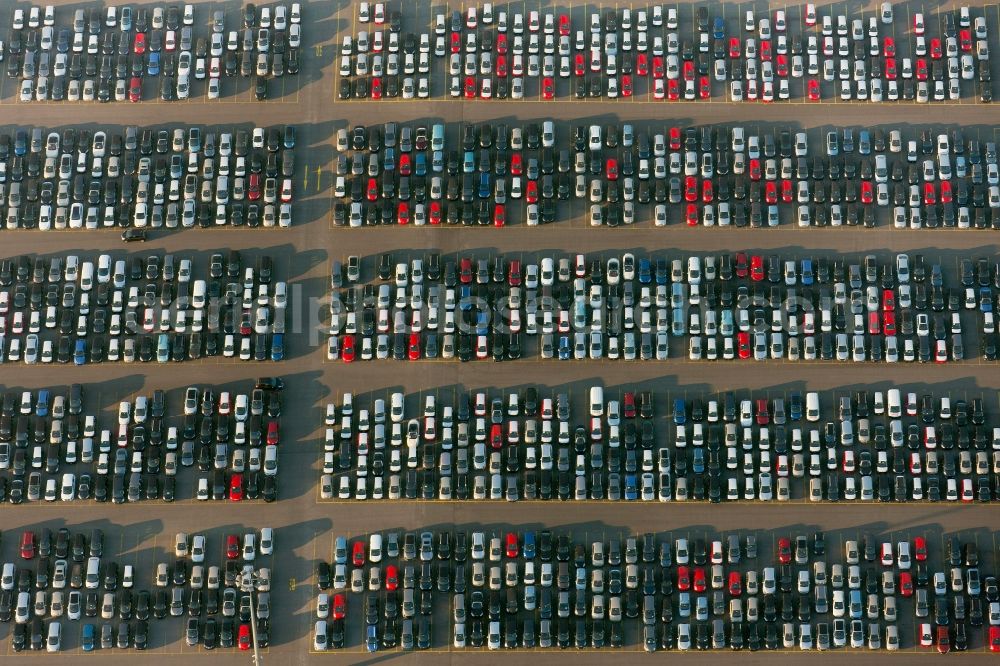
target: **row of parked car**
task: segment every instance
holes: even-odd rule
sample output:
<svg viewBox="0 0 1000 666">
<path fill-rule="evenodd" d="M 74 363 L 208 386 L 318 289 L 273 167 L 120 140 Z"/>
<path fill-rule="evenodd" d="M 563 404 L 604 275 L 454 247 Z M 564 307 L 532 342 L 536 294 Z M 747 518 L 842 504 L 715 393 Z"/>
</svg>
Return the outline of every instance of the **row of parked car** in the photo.
<svg viewBox="0 0 1000 666">
<path fill-rule="evenodd" d="M 973 18 L 968 7 L 940 14 L 941 37 L 927 35 L 923 13 L 915 17 L 911 39 L 892 31 L 893 13 L 891 6 L 879 16 L 849 20 L 847 15 L 823 15 L 819 32 L 815 7 L 803 11 L 804 26 L 793 34 L 785 9 L 759 17 L 750 9 L 733 33 L 722 16 L 709 17 L 710 7 L 698 7 L 688 38 L 676 18 L 651 23 L 647 10 L 616 10 L 589 14 L 589 30 L 573 27 L 570 15 L 533 11 L 525 15 L 501 10 L 488 22 L 453 11 L 449 22 L 444 14 L 435 15 L 432 33 L 401 33 L 402 17 L 369 27 L 370 22 L 361 20 L 356 33 L 342 36 L 340 48 L 340 98 L 397 97 L 429 97 L 433 56 L 447 63 L 448 93 L 456 99 L 523 99 L 527 82 L 538 81 L 538 97 L 549 100 L 558 97 L 556 81 L 569 79 L 575 98 L 624 98 L 649 94 L 656 100 L 711 99 L 714 83 L 725 85 L 732 101 L 771 101 L 799 96 L 816 102 L 823 98 L 821 81 L 839 81 L 837 92 L 842 100 L 936 101 L 961 99 L 961 82 L 978 78 L 980 99 L 986 103 L 992 99 L 989 47 L 985 15 Z M 795 79 L 805 79 L 793 92 Z"/>
<path fill-rule="evenodd" d="M 224 10 L 213 10 L 208 36 L 195 36 L 194 4 L 186 4 L 182 13 L 177 5 L 133 8 L 128 6 L 74 10 L 71 28 L 57 26 L 55 9 L 48 6 L 41 26 L 28 15 L 27 26 L 16 10 L 8 42 L 3 48 L 8 76 L 19 81 L 21 102 L 53 100 L 60 101 L 140 102 L 157 94 L 163 102 L 190 98 L 194 80 L 207 80 L 206 95 L 210 100 L 221 96 L 223 78 L 252 78 L 253 95 L 259 100 L 268 99 L 268 79 L 298 74 L 302 33 L 300 3 L 261 7 L 259 13 L 251 3 L 241 11 L 242 28 L 226 30 Z M 144 81 L 151 79 L 158 82 L 151 92 Z"/>
<path fill-rule="evenodd" d="M 216 226 L 287 227 L 292 224 L 293 183 L 296 135 L 294 126 L 241 128 L 233 132 L 191 126 L 162 128 L 127 126 L 118 131 L 62 129 L 19 128 L 0 134 L 0 214 L 7 230 L 24 229 L 54 230 L 123 227 L 167 229 Z"/>
<path fill-rule="evenodd" d="M 89 535 L 64 528 L 57 530 L 23 530 L 20 539 L 20 560 L 3 564 L 0 621 L 15 621 L 12 637 L 13 650 L 41 649 L 33 637 L 42 632 L 45 619 L 49 622 L 48 636 L 57 638 L 54 651 L 58 651 L 62 625 L 83 621 L 79 638 L 82 650 L 123 648 L 147 649 L 149 638 L 149 622 L 188 613 L 188 638 L 192 627 L 198 630 L 200 616 L 207 615 L 206 625 L 200 634 L 206 648 L 239 646 L 242 650 L 250 649 L 250 608 L 259 616 L 257 636 L 261 647 L 267 646 L 270 608 L 270 568 L 255 561 L 258 553 L 262 557 L 272 555 L 274 530 L 266 527 L 241 537 L 227 536 L 224 567 L 206 564 L 207 544 L 205 535 L 176 535 L 173 567 L 161 562 L 152 578 L 156 588 L 150 591 L 137 582 L 136 568 L 103 557 L 104 532 L 95 528 Z M 99 616 L 104 622 L 99 625 L 88 620 Z M 251 605 L 250 594 L 256 603 Z"/>
<path fill-rule="evenodd" d="M 472 531 L 373 534 L 353 540 L 337 538 L 333 565 L 317 562 L 316 579 L 320 591 L 333 587 L 334 595 L 322 591 L 316 600 L 315 649 L 344 648 L 345 624 L 353 614 L 350 592 L 363 595 L 365 642 L 368 651 L 433 647 L 435 620 L 449 626 L 448 643 L 456 648 L 618 647 L 639 642 L 648 653 L 663 649 L 811 649 L 852 648 L 900 650 L 904 640 L 943 652 L 969 649 L 969 633 L 983 626 L 991 651 L 1000 651 L 1000 595 L 995 577 L 982 574 L 977 544 L 950 536 L 939 564 L 930 559 L 929 539 L 921 535 L 895 542 L 866 535 L 862 543 L 844 534 L 843 556 L 836 545 L 828 551 L 826 534 L 776 536 L 774 557 L 759 563 L 757 534 L 731 534 L 712 540 L 652 534 L 590 541 L 552 532 Z M 911 602 L 918 626 L 917 636 L 901 634 L 899 627 Z"/>
<path fill-rule="evenodd" d="M 0 261 L 0 349 L 6 362 L 83 364 L 119 360 L 163 363 L 216 355 L 279 362 L 284 356 L 284 322 L 287 299 L 287 283 L 275 280 L 273 260 L 266 254 L 245 265 L 238 252 L 230 251 L 227 255 L 214 252 L 200 272 L 191 258 L 152 254 L 146 256 L 102 254 L 90 259 L 73 254 L 53 257 L 18 257 Z"/>
<path fill-rule="evenodd" d="M 960 261 L 961 286 L 945 286 L 942 263 L 928 266 L 922 255 L 915 257 L 911 281 L 911 257 L 903 253 L 884 263 L 874 254 L 852 259 L 786 259 L 740 252 L 735 255 L 676 258 L 623 256 L 589 260 L 583 255 L 532 259 L 459 257 L 444 260 L 437 254 L 396 264 L 388 253 L 378 258 L 381 283 L 343 286 L 342 264 L 335 263 L 327 356 L 328 360 L 450 358 L 503 360 L 521 358 L 527 340 L 538 340 L 529 351 L 544 358 L 662 360 L 686 353 L 690 360 L 757 359 L 948 362 L 965 359 L 969 311 L 976 311 L 982 357 L 996 359 L 994 268 L 988 259 Z M 361 257 L 348 258 L 348 271 L 360 276 Z"/>
<path fill-rule="evenodd" d="M 458 127 L 460 147 L 450 148 L 445 124 L 409 126 L 390 122 L 382 126 L 343 128 L 337 131 L 334 191 L 334 223 L 339 226 L 389 224 L 506 226 L 509 213 L 524 200 L 523 222 L 529 226 L 556 220 L 556 201 L 582 200 L 588 203 L 590 226 L 614 226 L 635 224 L 639 206 L 650 205 L 656 227 L 682 221 L 690 226 L 778 226 L 784 220 L 800 226 L 878 226 L 880 218 L 898 228 L 987 228 L 1000 223 L 1000 180 L 995 142 L 967 139 L 963 131 L 924 131 L 909 138 L 899 129 L 840 129 L 810 132 L 784 128 L 773 131 L 724 126 L 636 128 L 633 124 L 576 126 L 568 139 L 560 139 L 551 120 L 519 127 L 465 124 Z"/>
<path fill-rule="evenodd" d="M 102 427 L 100 414 L 82 413 L 83 387 L 77 383 L 70 387 L 69 397 L 46 390 L 5 393 L 0 416 L 0 469 L 9 472 L 0 476 L 0 501 L 77 501 L 120 502 L 159 499 L 173 502 L 177 493 L 177 477 L 188 466 L 210 475 L 199 478 L 195 493 L 199 499 L 255 500 L 262 497 L 273 502 L 278 465 L 280 397 L 264 383 L 258 383 L 250 394 L 222 391 L 217 396 L 212 388 L 189 387 L 184 393 L 184 412 L 172 414 L 166 409 L 166 394 L 160 390 L 119 404 L 115 427 Z"/>
<path fill-rule="evenodd" d="M 993 501 L 1000 464 L 1000 429 L 987 423 L 982 399 L 936 401 L 927 393 L 919 399 L 921 418 L 917 416 L 917 393 L 903 396 L 898 389 L 833 398 L 839 416 L 820 425 L 820 398 L 816 392 L 776 398 L 739 399 L 731 392 L 707 400 L 674 398 L 669 421 L 652 420 L 653 392 L 628 392 L 603 404 L 603 388 L 590 390 L 589 418 L 570 419 L 568 393 L 540 400 L 535 388 L 489 400 L 485 392 L 457 395 L 457 405 L 439 406 L 433 393 L 424 397 L 422 416 L 396 420 L 405 402 L 401 392 L 391 395 L 391 422 L 386 422 L 386 401 L 380 397 L 356 411 L 352 394 L 346 394 L 342 405 L 327 404 L 321 498 L 378 499 L 503 500 L 536 499 L 636 501 L 736 500 L 787 501 L 794 496 L 816 501 Z"/>
</svg>

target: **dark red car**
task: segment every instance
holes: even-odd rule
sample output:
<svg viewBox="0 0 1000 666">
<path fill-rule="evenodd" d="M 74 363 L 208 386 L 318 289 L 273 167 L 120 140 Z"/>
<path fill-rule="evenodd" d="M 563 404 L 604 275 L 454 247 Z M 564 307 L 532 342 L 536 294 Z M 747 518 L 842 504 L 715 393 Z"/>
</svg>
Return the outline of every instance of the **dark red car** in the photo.
<svg viewBox="0 0 1000 666">
<path fill-rule="evenodd" d="M 792 557 L 792 551 L 790 539 L 783 537 L 778 539 L 777 546 L 777 557 L 780 564 L 790 564 Z"/>
<path fill-rule="evenodd" d="M 243 498 L 243 485 L 242 481 L 243 477 L 241 473 L 235 473 L 231 475 L 229 497 L 232 502 L 240 502 Z"/>
</svg>

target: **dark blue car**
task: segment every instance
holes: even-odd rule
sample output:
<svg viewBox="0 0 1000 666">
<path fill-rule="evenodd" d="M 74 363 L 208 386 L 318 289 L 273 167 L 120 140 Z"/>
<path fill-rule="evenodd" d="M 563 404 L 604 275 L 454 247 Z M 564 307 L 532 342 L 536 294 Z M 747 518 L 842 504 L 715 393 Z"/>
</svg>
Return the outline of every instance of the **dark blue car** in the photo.
<svg viewBox="0 0 1000 666">
<path fill-rule="evenodd" d="M 75 344 L 74 359 L 74 365 L 82 365 L 86 363 L 86 342 L 82 339 L 78 339 Z"/>
</svg>

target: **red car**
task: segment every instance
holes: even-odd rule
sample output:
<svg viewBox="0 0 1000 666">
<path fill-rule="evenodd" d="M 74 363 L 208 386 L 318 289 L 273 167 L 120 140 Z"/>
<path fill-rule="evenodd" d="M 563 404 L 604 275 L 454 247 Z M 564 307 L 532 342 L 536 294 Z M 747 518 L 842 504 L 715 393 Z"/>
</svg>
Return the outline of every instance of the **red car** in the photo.
<svg viewBox="0 0 1000 666">
<path fill-rule="evenodd" d="M 787 538 L 783 537 L 777 541 L 777 557 L 780 564 L 790 564 L 792 557 L 791 541 Z"/>
<path fill-rule="evenodd" d="M 508 272 L 508 281 L 510 286 L 520 286 L 521 282 L 521 261 L 518 259 L 511 260 Z"/>
<path fill-rule="evenodd" d="M 507 37 L 505 33 L 500 33 L 497 35 L 496 50 L 499 55 L 505 55 L 508 50 L 508 46 Z"/>
<path fill-rule="evenodd" d="M 770 40 L 761 40 L 760 45 L 760 57 L 762 61 L 771 61 L 772 57 L 772 53 L 771 44 Z"/>
<path fill-rule="evenodd" d="M 537 202 L 538 198 L 538 190 L 537 181 L 533 180 L 528 180 L 526 186 L 525 196 L 527 203 L 532 204 Z"/>
<path fill-rule="evenodd" d="M 996 653 L 1000 653 L 1000 626 L 993 625 L 989 627 L 988 643 L 990 651 Z"/>
<path fill-rule="evenodd" d="M 939 625 L 937 628 L 937 649 L 940 654 L 947 654 L 950 650 L 950 642 L 949 627 L 946 625 Z"/>
<path fill-rule="evenodd" d="M 398 575 L 398 569 L 396 565 L 391 564 L 386 567 L 385 574 L 385 582 L 387 591 L 395 591 L 398 587 L 399 582 Z"/>
<path fill-rule="evenodd" d="M 749 176 L 752 181 L 760 181 L 762 174 L 760 160 L 755 158 L 750 160 L 749 165 Z"/>
<path fill-rule="evenodd" d="M 234 534 L 229 534 L 226 539 L 226 555 L 227 559 L 234 560 L 239 558 L 241 549 L 238 536 Z"/>
<path fill-rule="evenodd" d="M 814 79 L 810 79 L 807 84 L 808 88 L 808 97 L 810 101 L 819 101 L 821 98 L 820 90 L 820 86 L 818 80 Z"/>
<path fill-rule="evenodd" d="M 677 589 L 680 591 L 688 591 L 691 586 L 691 574 L 688 566 L 679 566 L 677 569 Z"/>
<path fill-rule="evenodd" d="M 636 66 L 636 74 L 639 76 L 648 76 L 649 70 L 649 63 L 647 55 L 644 53 L 640 53 L 637 55 Z"/>
<path fill-rule="evenodd" d="M 279 427 L 277 421 L 269 421 L 266 436 L 266 444 L 275 445 L 279 444 Z"/>
<path fill-rule="evenodd" d="M 931 38 L 930 43 L 929 52 L 932 59 L 937 60 L 941 59 L 943 56 L 941 41 L 939 38 Z"/>
<path fill-rule="evenodd" d="M 131 77 L 129 87 L 129 100 L 134 103 L 141 101 L 142 96 L 141 79 L 140 77 Z"/>
<path fill-rule="evenodd" d="M 442 221 L 442 208 L 440 202 L 436 201 L 431 201 L 429 209 L 429 223 L 432 225 L 440 225 Z"/>
<path fill-rule="evenodd" d="M 654 79 L 663 79 L 665 71 L 664 62 L 662 56 L 654 56 L 652 63 L 652 74 Z"/>
<path fill-rule="evenodd" d="M 474 77 L 470 76 L 465 77 L 464 90 L 464 94 L 467 99 L 473 99 L 476 97 L 477 91 L 476 81 Z"/>
<path fill-rule="evenodd" d="M 864 204 L 872 204 L 874 196 L 873 191 L 873 187 L 871 181 L 863 180 L 861 183 L 861 202 Z"/>
<path fill-rule="evenodd" d="M 709 179 L 704 179 L 702 182 L 702 202 L 707 204 L 712 202 L 714 195 L 714 191 L 712 181 Z"/>
<path fill-rule="evenodd" d="M 696 204 L 691 203 L 687 204 L 685 216 L 687 225 L 692 227 L 697 226 L 699 221 L 698 216 L 698 209 Z"/>
<path fill-rule="evenodd" d="M 932 205 L 936 204 L 936 200 L 937 198 L 935 188 L 933 183 L 928 182 L 924 184 L 924 192 L 923 196 L 925 205 Z"/>
<path fill-rule="evenodd" d="M 773 181 L 767 181 L 765 185 L 765 201 L 769 204 L 776 204 L 778 200 L 778 193 L 777 184 Z"/>
<path fill-rule="evenodd" d="M 249 200 L 256 201 L 260 199 L 261 193 L 260 174 L 252 173 L 249 178 L 249 184 L 247 196 Z M 372 190 L 372 183 L 375 183 L 374 179 L 370 179 L 368 187 L 369 200 L 376 200 L 371 198 Z M 376 199 L 378 195 L 378 190 L 376 182 L 374 193 Z"/>
<path fill-rule="evenodd" d="M 559 34 L 562 36 L 568 36 L 570 33 L 570 20 L 568 16 L 564 14 L 559 16 Z"/>
<path fill-rule="evenodd" d="M 928 77 L 928 68 L 926 60 L 922 58 L 917 58 L 915 66 L 915 75 L 918 81 L 926 81 Z"/>
<path fill-rule="evenodd" d="M 472 282 L 473 278 L 472 263 L 470 258 L 462 258 L 460 262 L 459 278 L 461 283 L 468 284 Z"/>
<path fill-rule="evenodd" d="M 669 148 L 672 150 L 679 150 L 681 146 L 681 133 L 679 127 L 671 127 L 669 130 Z"/>
<path fill-rule="evenodd" d="M 685 176 L 684 197 L 687 202 L 695 202 L 698 198 L 698 187 L 697 178 L 694 176 Z"/>
<path fill-rule="evenodd" d="M 506 57 L 502 55 L 497 56 L 496 69 L 496 74 L 498 78 L 506 78 L 508 75 L 508 69 Z"/>
<path fill-rule="evenodd" d="M 505 539 L 505 546 L 506 556 L 509 558 L 515 558 L 518 556 L 519 542 L 517 535 L 512 532 L 507 532 Z"/>
<path fill-rule="evenodd" d="M 35 536 L 34 532 L 27 530 L 22 533 L 20 549 L 20 555 L 23 559 L 27 560 L 34 559 L 36 547 L 35 544 Z"/>
<path fill-rule="evenodd" d="M 143 55 L 146 51 L 146 37 L 143 32 L 137 32 L 134 39 L 133 50 L 136 55 Z"/>
<path fill-rule="evenodd" d="M 883 55 L 888 58 L 889 57 L 895 57 L 896 53 L 895 45 L 893 37 L 885 37 L 883 45 Z"/>
<path fill-rule="evenodd" d="M 243 500 L 243 484 L 242 482 L 243 478 L 241 473 L 235 473 L 231 475 L 230 484 L 230 488 L 229 497 L 231 501 L 236 502 Z"/>
<path fill-rule="evenodd" d="M 750 265 L 750 274 L 751 280 L 756 282 L 763 281 L 764 277 L 763 258 L 759 255 L 752 255 Z"/>
<path fill-rule="evenodd" d="M 946 180 L 943 180 L 940 187 L 941 189 L 940 197 L 943 204 L 951 203 L 953 198 L 952 187 L 950 181 Z"/>
<path fill-rule="evenodd" d="M 745 360 L 750 358 L 751 354 L 751 350 L 749 334 L 741 331 L 737 333 L 737 345 L 739 358 Z"/>
<path fill-rule="evenodd" d="M 518 176 L 522 175 L 523 171 L 523 163 L 522 158 L 520 153 L 516 152 L 511 155 L 511 159 L 510 168 L 511 175 Z"/>
<path fill-rule="evenodd" d="M 397 209 L 397 224 L 402 225 L 407 225 L 410 221 L 410 213 L 409 204 L 406 202 L 399 202 Z"/>
<path fill-rule="evenodd" d="M 505 226 L 505 204 L 496 204 L 494 208 L 493 214 L 493 218 L 494 226 L 499 228 Z"/>
<path fill-rule="evenodd" d="M 586 61 L 584 55 L 580 53 L 576 53 L 574 60 L 574 71 L 575 75 L 579 77 L 585 75 L 586 67 Z"/>
<path fill-rule="evenodd" d="M 461 52 L 461 37 L 460 33 L 456 32 L 452 32 L 450 36 L 450 42 L 451 52 L 456 54 Z"/>
<path fill-rule="evenodd" d="M 703 592 L 707 589 L 706 575 L 703 567 L 694 567 L 693 572 L 693 580 L 692 587 L 695 592 Z"/>
<path fill-rule="evenodd" d="M 966 29 L 959 30 L 959 43 L 960 49 L 964 52 L 972 52 L 972 39 L 970 30 Z"/>
<path fill-rule="evenodd" d="M 880 331 L 881 320 L 878 312 L 868 312 L 868 333 L 871 335 L 878 335 Z"/>
<path fill-rule="evenodd" d="M 895 310 L 895 296 L 892 289 L 884 289 L 882 293 L 882 309 L 886 312 L 890 312 Z"/>
<path fill-rule="evenodd" d="M 679 88 L 679 84 L 678 80 L 674 79 L 669 79 L 667 82 L 667 95 L 669 100 L 674 101 L 679 100 L 680 94 Z"/>
<path fill-rule="evenodd" d="M 621 88 L 621 92 L 623 97 L 631 97 L 633 93 L 633 88 L 631 75 L 623 74 L 622 77 Z"/>
<path fill-rule="evenodd" d="M 354 335 L 344 335 L 341 342 L 341 358 L 346 363 L 352 363 L 355 359 Z"/>
<path fill-rule="evenodd" d="M 891 311 L 883 312 L 883 324 L 884 334 L 888 336 L 896 335 L 896 330 L 895 313 Z"/>
<path fill-rule="evenodd" d="M 634 418 L 636 415 L 636 411 L 635 396 L 633 392 L 625 392 L 623 399 L 623 416 L 626 418 Z"/>
<path fill-rule="evenodd" d="M 756 423 L 761 426 L 768 425 L 770 417 L 769 414 L 769 406 L 767 398 L 758 398 L 756 401 Z"/>
<path fill-rule="evenodd" d="M 366 545 L 364 540 L 356 540 L 352 547 L 352 564 L 356 567 L 360 567 L 364 566 L 366 557 Z"/>
<path fill-rule="evenodd" d="M 730 595 L 734 597 L 740 597 L 742 593 L 742 585 L 741 576 L 738 571 L 732 571 L 729 575 L 729 584 L 728 584 Z"/>
<path fill-rule="evenodd" d="M 788 179 L 782 180 L 781 189 L 781 199 L 783 203 L 791 203 L 793 200 L 793 188 L 792 181 Z"/>
<path fill-rule="evenodd" d="M 491 445 L 494 450 L 501 450 L 503 447 L 504 439 L 503 430 L 500 424 L 491 424 L 490 441 Z"/>
<path fill-rule="evenodd" d="M 914 593 L 914 586 L 912 577 L 909 572 L 904 571 L 900 572 L 899 583 L 899 590 L 903 597 L 911 597 Z"/>
<path fill-rule="evenodd" d="M 412 169 L 412 165 L 409 153 L 402 153 L 399 158 L 398 169 L 400 176 L 407 176 L 411 175 Z"/>
<path fill-rule="evenodd" d="M 419 333 L 415 332 L 410 334 L 408 346 L 408 358 L 412 361 L 419 360 L 421 357 L 421 338 Z"/>
<path fill-rule="evenodd" d="M 379 190 L 376 178 L 368 178 L 367 191 L 367 197 L 369 201 L 376 201 L 378 198 Z M 254 179 L 252 174 L 251 179 L 250 200 L 257 200 L 260 196 L 259 183 L 255 194 L 253 187 L 254 185 Z"/>
<path fill-rule="evenodd" d="M 553 78 L 549 77 L 544 77 L 542 84 L 542 95 L 545 100 L 552 100 L 554 97 L 554 82 Z"/>
<path fill-rule="evenodd" d="M 914 537 L 914 559 L 919 562 L 926 561 L 928 553 L 927 548 L 927 543 L 925 538 L 921 536 Z"/>
<path fill-rule="evenodd" d="M 693 61 L 684 61 L 683 70 L 683 77 L 685 81 L 693 81 L 695 77 L 695 69 Z"/>
<path fill-rule="evenodd" d="M 342 593 L 338 593 L 334 595 L 332 606 L 332 615 L 333 619 L 344 619 L 346 616 L 346 595 Z"/>
<path fill-rule="evenodd" d="M 606 171 L 607 179 L 611 181 L 616 181 L 619 175 L 617 161 L 615 158 L 608 158 L 606 164 Z"/>
<path fill-rule="evenodd" d="M 788 64 L 787 57 L 783 54 L 779 54 L 776 58 L 775 70 L 778 76 L 783 77 L 788 77 Z"/>
<path fill-rule="evenodd" d="M 741 58 L 742 53 L 741 45 L 739 39 L 735 37 L 731 37 L 729 41 L 729 57 L 733 59 Z"/>
<path fill-rule="evenodd" d="M 238 636 L 238 643 L 240 651 L 246 651 L 251 649 L 252 645 L 251 629 L 249 623 L 241 623 L 239 627 Z"/>
<path fill-rule="evenodd" d="M 370 95 L 372 99 L 377 100 L 382 99 L 382 82 L 380 77 L 373 77 L 372 80 L 370 90 Z"/>
<path fill-rule="evenodd" d="M 701 99 L 709 99 L 711 96 L 711 85 L 710 80 L 708 76 L 701 76 L 699 80 L 699 95 Z"/>
<path fill-rule="evenodd" d="M 748 255 L 744 252 L 738 252 L 735 256 L 734 265 L 736 277 L 741 278 L 746 278 L 748 275 Z"/>
<path fill-rule="evenodd" d="M 889 80 L 897 80 L 897 69 L 896 62 L 895 58 L 887 57 L 885 67 L 886 78 Z"/>
</svg>

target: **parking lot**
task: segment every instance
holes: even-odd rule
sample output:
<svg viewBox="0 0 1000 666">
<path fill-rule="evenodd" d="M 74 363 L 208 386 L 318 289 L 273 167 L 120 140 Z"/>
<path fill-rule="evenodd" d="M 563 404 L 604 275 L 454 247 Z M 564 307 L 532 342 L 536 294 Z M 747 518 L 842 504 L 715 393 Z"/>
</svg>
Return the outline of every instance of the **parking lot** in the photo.
<svg viewBox="0 0 1000 666">
<path fill-rule="evenodd" d="M 575 99 L 567 82 L 557 80 L 557 100 L 542 102 L 537 81 L 529 82 L 524 100 L 457 100 L 449 97 L 446 65 L 433 58 L 430 100 L 339 100 L 339 48 L 343 35 L 357 32 L 356 3 L 304 4 L 302 61 L 299 77 L 281 77 L 290 88 L 257 104 L 225 90 L 217 101 L 195 93 L 185 102 L 97 103 L 19 103 L 13 80 L 0 76 L 0 105 L 5 133 L 24 127 L 110 129 L 128 126 L 159 128 L 187 126 L 243 128 L 297 126 L 294 220 L 292 227 L 269 229 L 151 229 L 146 244 L 122 245 L 118 230 L 4 231 L 2 259 L 30 256 L 165 254 L 194 259 L 199 272 L 207 271 L 210 254 L 232 248 L 251 258 L 268 253 L 289 290 L 284 361 L 258 363 L 215 357 L 164 365 L 88 364 L 79 367 L 0 365 L 0 384 L 17 391 L 82 384 L 111 421 L 119 402 L 162 388 L 178 409 L 184 388 L 196 385 L 242 393 L 256 376 L 280 375 L 287 385 L 283 393 L 280 493 L 278 502 L 198 503 L 188 474 L 174 503 L 32 502 L 4 508 L 2 561 L 15 560 L 17 537 L 24 529 L 104 529 L 109 553 L 134 566 L 149 587 L 155 563 L 172 555 L 174 533 L 203 533 L 220 561 L 225 535 L 269 525 L 276 529 L 269 645 L 262 661 L 359 663 L 389 656 L 420 664 L 450 659 L 494 663 L 500 655 L 477 649 L 454 650 L 445 601 L 436 602 L 432 650 L 402 655 L 395 651 L 366 656 L 363 594 L 350 599 L 346 649 L 318 654 L 313 649 L 317 560 L 333 561 L 335 537 L 360 538 L 375 531 L 480 530 L 499 533 L 550 530 L 588 541 L 654 534 L 661 538 L 722 538 L 731 532 L 758 533 L 762 566 L 773 561 L 776 539 L 824 530 L 830 553 L 842 559 L 845 541 L 869 533 L 894 542 L 923 534 L 931 544 L 931 560 L 942 563 L 943 536 L 956 534 L 979 545 L 984 575 L 998 572 L 995 509 L 990 504 L 913 501 L 887 504 L 809 502 L 804 484 L 796 484 L 788 502 L 731 501 L 686 503 L 583 501 L 522 501 L 324 500 L 320 497 L 326 404 L 341 401 L 344 392 L 371 397 L 404 392 L 414 413 L 425 396 L 483 389 L 494 395 L 535 385 L 581 398 L 591 385 L 654 391 L 657 417 L 666 425 L 673 396 L 706 396 L 728 391 L 749 397 L 898 388 L 929 394 L 983 399 L 991 424 L 998 414 L 996 365 L 981 361 L 974 319 L 968 316 L 967 360 L 957 363 L 848 363 L 776 359 L 764 362 L 691 360 L 679 345 L 666 362 L 552 361 L 533 354 L 512 362 L 381 361 L 347 364 L 326 357 L 331 264 L 358 255 L 370 280 L 381 252 L 407 259 L 433 252 L 452 257 L 623 256 L 688 256 L 743 252 L 796 258 L 907 254 L 939 259 L 956 285 L 961 258 L 1000 257 L 993 229 L 895 229 L 887 219 L 876 227 L 797 228 L 788 212 L 779 228 L 687 228 L 679 211 L 666 229 L 655 228 L 647 212 L 631 228 L 591 228 L 587 201 L 561 201 L 557 223 L 528 228 L 514 212 L 507 227 L 381 227 L 342 230 L 334 226 L 337 130 L 389 122 L 409 125 L 556 122 L 560 137 L 568 143 L 574 125 L 710 126 L 807 129 L 819 148 L 825 131 L 847 127 L 897 129 L 908 135 L 959 128 L 983 142 L 999 139 L 994 105 L 980 103 L 968 86 L 958 102 L 841 103 L 831 85 L 815 108 L 799 97 L 772 104 L 731 102 L 719 81 L 709 99 L 665 108 L 640 85 L 631 100 Z M 182 620 L 152 621 L 145 662 L 171 664 L 180 656 L 223 663 L 246 663 L 244 652 L 187 647 Z M 629 625 L 620 650 L 572 650 L 572 659 L 585 664 L 642 658 L 642 629 Z M 798 646 L 756 654 L 712 652 L 685 655 L 686 661 L 803 663 Z M 404 30 L 431 32 L 433 14 L 451 11 L 442 6 L 403 7 L 389 4 L 404 13 Z M 902 646 L 895 659 L 912 659 L 930 649 L 916 646 L 914 615 L 906 605 L 899 622 Z M 908 26 L 918 10 L 928 17 L 962 4 L 896 3 L 896 27 Z M 204 29 L 214 6 L 224 7 L 227 27 L 240 18 L 237 2 L 198 4 Z M 10 661 L 32 657 L 12 654 L 12 623 L 0 625 L 0 652 Z M 719 5 L 730 29 L 738 29 L 748 3 Z M 535 649 L 530 658 L 546 663 L 564 663 L 569 652 Z M 66 634 L 62 650 L 72 659 L 87 660 L 74 633 Z M 988 659 L 982 629 L 974 630 L 967 654 Z M 818 664 L 844 660 L 845 649 L 807 656 Z M 838 4 L 833 11 L 876 15 L 879 2 L 856 8 Z M 1000 26 L 995 4 L 985 14 L 992 39 Z M 590 5 L 571 9 L 574 26 L 595 8 Z M 695 9 L 682 3 L 680 17 L 690 25 Z M 792 23 L 800 23 L 801 7 L 787 7 Z M 77 4 L 59 2 L 67 22 Z"/>
</svg>

